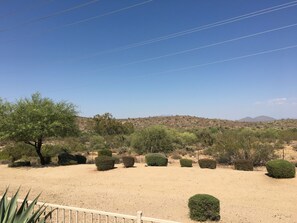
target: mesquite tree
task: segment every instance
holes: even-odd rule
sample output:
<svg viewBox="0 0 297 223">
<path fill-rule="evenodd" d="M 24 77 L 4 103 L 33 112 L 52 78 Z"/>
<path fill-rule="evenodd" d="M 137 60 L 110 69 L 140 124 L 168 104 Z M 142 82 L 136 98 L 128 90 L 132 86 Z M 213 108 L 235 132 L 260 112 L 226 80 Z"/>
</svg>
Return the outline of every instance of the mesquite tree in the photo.
<svg viewBox="0 0 297 223">
<path fill-rule="evenodd" d="M 35 93 L 30 98 L 20 99 L 15 103 L 11 103 L 0 101 L 0 139 L 9 139 L 20 143 L 21 141 L 34 147 L 36 152 L 40 159 L 40 164 L 45 165 L 45 161 L 41 151 L 44 140 L 49 137 L 63 137 L 78 134 L 78 127 L 76 123 L 76 117 L 77 113 L 73 104 L 65 102 L 60 102 L 56 103 L 52 100 L 48 98 L 42 98 L 39 93 Z"/>
</svg>

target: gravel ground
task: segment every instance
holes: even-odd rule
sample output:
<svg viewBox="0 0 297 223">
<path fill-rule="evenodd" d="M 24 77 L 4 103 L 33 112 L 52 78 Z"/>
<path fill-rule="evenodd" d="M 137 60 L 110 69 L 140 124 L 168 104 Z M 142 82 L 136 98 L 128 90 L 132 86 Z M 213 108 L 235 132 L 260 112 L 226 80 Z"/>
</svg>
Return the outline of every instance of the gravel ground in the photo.
<svg viewBox="0 0 297 223">
<path fill-rule="evenodd" d="M 217 168 L 216 170 L 200 169 L 196 163 L 194 168 L 182 168 L 175 164 L 165 167 L 146 167 L 142 164 L 138 164 L 135 168 L 124 169 L 120 164 L 114 170 L 103 172 L 97 171 L 95 165 L 84 165 L 57 167 L 31 168 L 9 168 L 5 165 L 0 165 L 0 190 L 4 191 L 6 186 L 10 185 L 10 192 L 14 192 L 21 184 L 21 199 L 30 188 L 32 189 L 31 198 L 42 192 L 40 201 L 57 204 L 135 215 L 138 210 L 142 210 L 145 216 L 184 222 L 191 222 L 188 217 L 188 209 L 187 204 L 188 198 L 197 193 L 207 193 L 219 198 L 221 202 L 221 222 L 234 222 L 238 223 L 249 222 L 265 222 L 269 223 L 280 222 L 290 223 L 297 222 L 297 178 L 291 179 L 273 179 L 266 176 L 264 168 L 252 172 L 236 171 L 229 168 Z"/>
</svg>

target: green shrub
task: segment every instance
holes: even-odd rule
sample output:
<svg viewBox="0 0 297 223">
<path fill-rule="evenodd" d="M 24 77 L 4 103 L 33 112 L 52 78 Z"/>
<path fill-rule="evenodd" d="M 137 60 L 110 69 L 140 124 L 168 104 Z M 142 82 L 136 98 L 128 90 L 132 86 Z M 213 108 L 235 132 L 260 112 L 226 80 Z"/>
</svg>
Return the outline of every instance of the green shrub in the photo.
<svg viewBox="0 0 297 223">
<path fill-rule="evenodd" d="M 216 160 L 210 159 L 199 159 L 198 161 L 200 168 L 216 169 L 216 164 L 217 166 Z"/>
<path fill-rule="evenodd" d="M 181 167 L 192 167 L 192 165 L 193 161 L 190 159 L 180 159 L 180 163 Z"/>
<path fill-rule="evenodd" d="M 99 150 L 98 153 L 98 157 L 101 156 L 107 156 L 112 157 L 112 151 L 107 149 L 101 149 L 103 150 Z"/>
<path fill-rule="evenodd" d="M 138 154 L 144 154 L 149 152 L 154 153 L 162 152 L 166 153 L 170 152 L 174 149 L 173 145 L 174 141 L 174 136 L 171 130 L 168 128 L 164 126 L 151 126 L 136 132 L 132 135 L 131 141 L 131 145 Z"/>
<path fill-rule="evenodd" d="M 30 161 L 22 160 L 18 160 L 16 161 L 15 161 L 9 164 L 8 167 L 22 167 L 31 166 L 31 165 Z"/>
<path fill-rule="evenodd" d="M 75 156 L 66 152 L 62 152 L 64 153 L 60 153 L 58 156 L 58 164 L 61 165 L 73 165 L 78 164 L 78 163 Z"/>
<path fill-rule="evenodd" d="M 234 162 L 234 166 L 235 170 L 251 171 L 253 171 L 253 162 L 249 160 L 235 160 Z"/>
<path fill-rule="evenodd" d="M 109 170 L 114 168 L 115 160 L 114 158 L 109 156 L 104 156 L 102 155 L 95 158 L 95 163 L 97 167 L 97 169 L 98 171 L 102 171 Z"/>
<path fill-rule="evenodd" d="M 4 151 L 0 151 L 0 160 L 3 161 L 1 160 L 6 161 L 12 160 L 11 159 L 11 158 L 9 154 L 6 150 L 2 150 Z"/>
<path fill-rule="evenodd" d="M 77 155 L 76 153 L 75 158 L 78 164 L 86 164 L 87 158 L 85 156 L 78 154 Z"/>
<path fill-rule="evenodd" d="M 220 201 L 216 198 L 210 195 L 206 194 L 196 194 L 189 199 L 188 206 L 190 210 L 190 217 L 192 220 L 201 221 L 205 221 L 209 220 L 216 221 L 220 220 Z"/>
<path fill-rule="evenodd" d="M 131 156 L 124 156 L 122 157 L 123 163 L 126 168 L 133 167 L 135 162 L 135 158 Z"/>
<path fill-rule="evenodd" d="M 291 163 L 285 160 L 273 160 L 268 162 L 267 161 L 266 167 L 268 172 L 268 176 L 275 178 L 294 178 L 295 176 L 295 166 Z"/>
<path fill-rule="evenodd" d="M 157 153 L 150 153 L 152 154 L 147 154 L 145 157 L 146 162 L 148 166 L 167 166 L 168 162 L 168 160 L 163 154 Z"/>
</svg>

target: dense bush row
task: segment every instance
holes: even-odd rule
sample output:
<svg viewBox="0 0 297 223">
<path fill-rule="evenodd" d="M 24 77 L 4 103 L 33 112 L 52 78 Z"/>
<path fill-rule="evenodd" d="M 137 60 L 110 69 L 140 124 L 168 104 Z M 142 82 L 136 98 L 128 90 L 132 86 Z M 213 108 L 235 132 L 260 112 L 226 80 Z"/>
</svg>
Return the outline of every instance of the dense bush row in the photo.
<svg viewBox="0 0 297 223">
<path fill-rule="evenodd" d="M 203 149 L 202 153 L 214 157 L 218 163 L 232 164 L 237 160 L 251 160 L 254 166 L 265 165 L 268 160 L 276 159 L 275 150 L 283 148 L 283 144 L 293 139 L 297 138 L 297 130 L 247 129 L 226 129 L 218 128 L 194 129 L 183 132 L 161 126 L 154 126 L 140 130 L 135 131 L 137 132 L 129 131 L 117 132 L 116 127 L 121 125 L 118 123 L 113 126 L 113 130 L 102 130 L 105 134 L 100 135 L 90 132 L 81 133 L 76 137 L 69 137 L 61 139 L 53 139 L 55 143 L 45 143 L 42 147 L 42 156 L 55 157 L 65 150 L 70 153 L 94 151 L 102 150 L 108 148 L 113 148 L 118 154 L 127 155 L 134 151 L 139 154 L 156 153 L 165 153 L 167 156 L 169 152 L 174 151 L 172 158 L 179 159 L 186 154 L 194 157 L 197 147 Z M 22 158 L 31 157 L 37 157 L 35 149 L 30 145 L 22 143 L 18 143 L 13 145 L 8 145 L 0 153 L 0 160 L 7 160 L 14 161 Z M 97 122 L 100 118 L 100 128 L 105 128 L 106 124 L 111 123 L 115 124 L 115 120 L 107 115 L 97 116 Z M 110 156 L 112 154 L 101 154 Z"/>
</svg>

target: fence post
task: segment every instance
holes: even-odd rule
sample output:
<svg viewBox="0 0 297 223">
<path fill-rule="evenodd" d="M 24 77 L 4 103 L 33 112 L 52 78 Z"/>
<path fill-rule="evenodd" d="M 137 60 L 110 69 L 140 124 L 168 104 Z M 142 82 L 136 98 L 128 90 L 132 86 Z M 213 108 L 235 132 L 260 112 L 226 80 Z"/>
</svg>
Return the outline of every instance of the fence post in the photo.
<svg viewBox="0 0 297 223">
<path fill-rule="evenodd" d="M 142 217 L 142 211 L 138 211 L 137 214 L 137 223 L 142 223 L 142 219 L 141 221 Z"/>
</svg>

